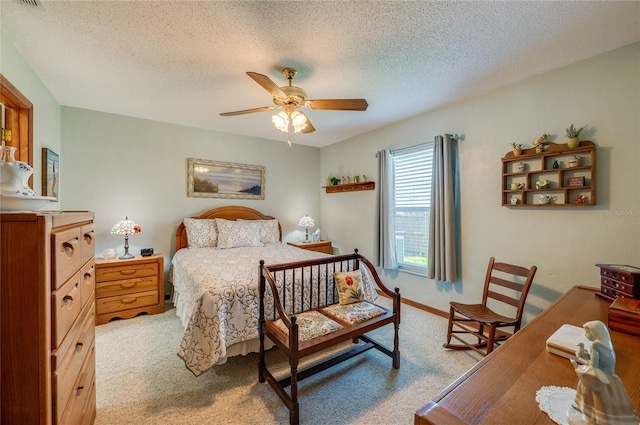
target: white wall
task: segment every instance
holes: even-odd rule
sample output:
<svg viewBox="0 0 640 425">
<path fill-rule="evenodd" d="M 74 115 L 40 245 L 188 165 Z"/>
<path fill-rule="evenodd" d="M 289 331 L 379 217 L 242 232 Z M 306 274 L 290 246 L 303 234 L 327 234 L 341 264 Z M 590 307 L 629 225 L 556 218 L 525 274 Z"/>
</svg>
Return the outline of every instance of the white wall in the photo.
<svg viewBox="0 0 640 425">
<path fill-rule="evenodd" d="M 306 214 L 319 219 L 320 211 L 317 180 L 320 152 L 318 148 L 296 145 L 289 148 L 286 143 L 234 135 L 63 106 L 62 123 L 62 149 L 64 173 L 60 182 L 60 191 L 64 196 L 63 206 L 65 210 L 86 209 L 96 212 L 96 251 L 99 256 L 106 247 L 116 247 L 121 254 L 124 250 L 124 239 L 109 235 L 110 226 L 127 216 L 142 226 L 142 233 L 129 239 L 131 253 L 138 254 L 141 247 L 150 247 L 164 254 L 167 267 L 173 253 L 175 230 L 183 217 L 193 216 L 215 207 L 226 205 L 243 205 L 276 217 L 281 221 L 284 241 L 300 240 L 304 234 L 297 226 L 298 220 Z M 194 158 L 265 166 L 265 200 L 247 200 L 187 197 L 186 177 L 187 173 L 187 158 Z"/>
<path fill-rule="evenodd" d="M 33 139 L 33 164 L 34 171 L 32 181 L 32 187 L 38 195 L 42 195 L 41 178 L 41 148 L 48 148 L 57 153 L 61 153 L 60 128 L 60 106 L 50 92 L 16 49 L 11 40 L 0 29 L 0 73 L 30 101 L 34 106 Z M 60 202 L 54 202 L 47 205 L 45 209 L 54 210 L 60 209 Z"/>
<path fill-rule="evenodd" d="M 447 312 L 449 300 L 472 302 L 479 299 L 489 256 L 526 266 L 537 265 L 538 269 L 525 315 L 527 321 L 573 285 L 599 286 L 597 263 L 640 264 L 640 42 L 635 44 L 532 78 L 510 87 L 488 93 L 322 149 L 321 176 L 364 173 L 377 179 L 375 153 L 382 148 L 396 149 L 431 140 L 438 134 L 457 133 L 465 137 L 459 144 L 461 195 L 461 216 L 460 279 L 454 284 L 438 282 L 404 273 L 384 272 L 383 279 L 391 286 L 399 286 L 403 296 Z M 597 206 L 584 208 L 511 208 L 501 206 L 501 158 L 511 149 L 509 145 L 513 140 L 530 145 L 533 139 L 544 133 L 553 135 L 556 143 L 566 143 L 563 130 L 571 124 L 587 127 L 582 138 L 597 144 Z M 374 234 L 375 191 L 321 194 L 321 217 L 326 235 L 344 253 L 357 246 L 365 256 L 374 256 Z"/>
</svg>

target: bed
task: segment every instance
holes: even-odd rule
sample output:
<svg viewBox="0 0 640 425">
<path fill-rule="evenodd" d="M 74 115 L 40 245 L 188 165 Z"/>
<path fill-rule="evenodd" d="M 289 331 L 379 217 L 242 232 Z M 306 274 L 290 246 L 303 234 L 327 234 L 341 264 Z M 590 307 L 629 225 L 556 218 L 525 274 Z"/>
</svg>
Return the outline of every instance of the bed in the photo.
<svg viewBox="0 0 640 425">
<path fill-rule="evenodd" d="M 176 230 L 174 255 L 171 262 L 170 279 L 173 286 L 172 302 L 185 330 L 177 353 L 184 361 L 187 368 L 197 377 L 216 365 L 223 364 L 230 357 L 259 351 L 259 270 L 260 260 L 264 260 L 265 264 L 276 264 L 320 258 L 330 255 L 302 249 L 282 243 L 282 229 L 277 219 L 250 208 L 238 206 L 227 206 L 209 210 L 196 217 L 185 218 Z M 332 273 L 328 270 L 324 276 L 311 276 L 301 273 L 289 278 L 287 284 L 290 289 L 312 285 L 314 280 L 329 279 L 328 289 L 333 290 Z M 366 300 L 373 301 L 377 296 L 369 273 L 363 273 Z"/>
</svg>

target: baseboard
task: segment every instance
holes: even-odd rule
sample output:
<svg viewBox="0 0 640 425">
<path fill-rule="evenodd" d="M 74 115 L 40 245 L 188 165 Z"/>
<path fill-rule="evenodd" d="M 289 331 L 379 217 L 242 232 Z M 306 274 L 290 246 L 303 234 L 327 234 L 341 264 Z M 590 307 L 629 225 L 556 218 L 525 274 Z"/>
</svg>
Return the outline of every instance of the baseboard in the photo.
<svg viewBox="0 0 640 425">
<path fill-rule="evenodd" d="M 412 300 L 402 297 L 401 301 L 403 303 L 419 309 L 448 319 L 450 313 L 431 307 L 426 305 Z M 382 292 L 377 291 L 378 294 L 386 298 L 390 298 Z"/>
</svg>

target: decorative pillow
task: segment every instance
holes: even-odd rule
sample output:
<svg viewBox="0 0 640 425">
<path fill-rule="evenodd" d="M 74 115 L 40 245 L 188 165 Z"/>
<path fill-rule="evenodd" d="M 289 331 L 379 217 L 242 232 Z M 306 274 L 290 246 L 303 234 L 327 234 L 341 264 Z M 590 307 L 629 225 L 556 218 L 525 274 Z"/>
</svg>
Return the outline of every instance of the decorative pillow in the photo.
<svg viewBox="0 0 640 425">
<path fill-rule="evenodd" d="M 298 336 L 299 341 L 304 341 L 324 335 L 344 328 L 345 327 L 322 314 L 316 311 L 306 311 L 296 315 L 299 333 Z M 288 329 L 282 321 L 281 319 L 277 319 L 273 324 L 284 333 L 288 336 Z"/>
<path fill-rule="evenodd" d="M 265 220 L 246 220 L 240 219 L 237 221 L 257 221 L 262 224 L 261 231 L 261 242 L 265 244 L 274 243 L 280 243 L 280 233 L 277 219 Z"/>
<path fill-rule="evenodd" d="M 346 305 L 335 304 L 324 308 L 323 310 L 329 314 L 351 324 L 354 324 L 362 322 L 378 316 L 384 314 L 386 310 L 374 304 L 365 301 L 363 302 L 354 303 Z"/>
<path fill-rule="evenodd" d="M 217 248 L 222 249 L 238 247 L 261 247 L 265 245 L 261 241 L 261 231 L 262 223 L 256 220 L 244 221 L 237 221 L 221 219 L 215 219 L 218 232 L 218 241 Z"/>
<path fill-rule="evenodd" d="M 337 286 L 339 298 L 339 304 L 344 305 L 364 301 L 364 297 L 362 279 L 360 270 L 349 272 L 337 272 L 333 274 L 336 286 Z"/>
<path fill-rule="evenodd" d="M 183 222 L 187 232 L 188 247 L 191 248 L 216 247 L 217 245 L 218 235 L 216 223 L 214 219 L 204 219 L 184 218 Z"/>
</svg>

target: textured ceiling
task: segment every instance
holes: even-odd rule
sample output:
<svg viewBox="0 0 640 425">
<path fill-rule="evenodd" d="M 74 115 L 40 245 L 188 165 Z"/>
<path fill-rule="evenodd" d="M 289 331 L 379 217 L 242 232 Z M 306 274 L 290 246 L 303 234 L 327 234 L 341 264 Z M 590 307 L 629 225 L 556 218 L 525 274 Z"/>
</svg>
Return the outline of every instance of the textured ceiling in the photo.
<svg viewBox="0 0 640 425">
<path fill-rule="evenodd" d="M 310 99 L 343 98 L 365 98 L 370 105 L 366 112 L 305 110 L 317 132 L 294 135 L 291 142 L 314 146 L 324 146 L 526 78 L 640 40 L 640 2 L 600 1 L 511 1 L 503 2 L 437 1 L 41 1 L 39 8 L 14 0 L 0 1 L 1 27 L 60 104 L 70 106 L 276 140 L 286 140 L 286 136 L 272 126 L 269 112 L 222 118 L 219 113 L 272 105 L 271 95 L 244 73 L 251 70 L 268 76 L 279 85 L 287 84 L 279 69 L 286 66 L 300 71 L 294 83 L 305 89 Z"/>
</svg>

